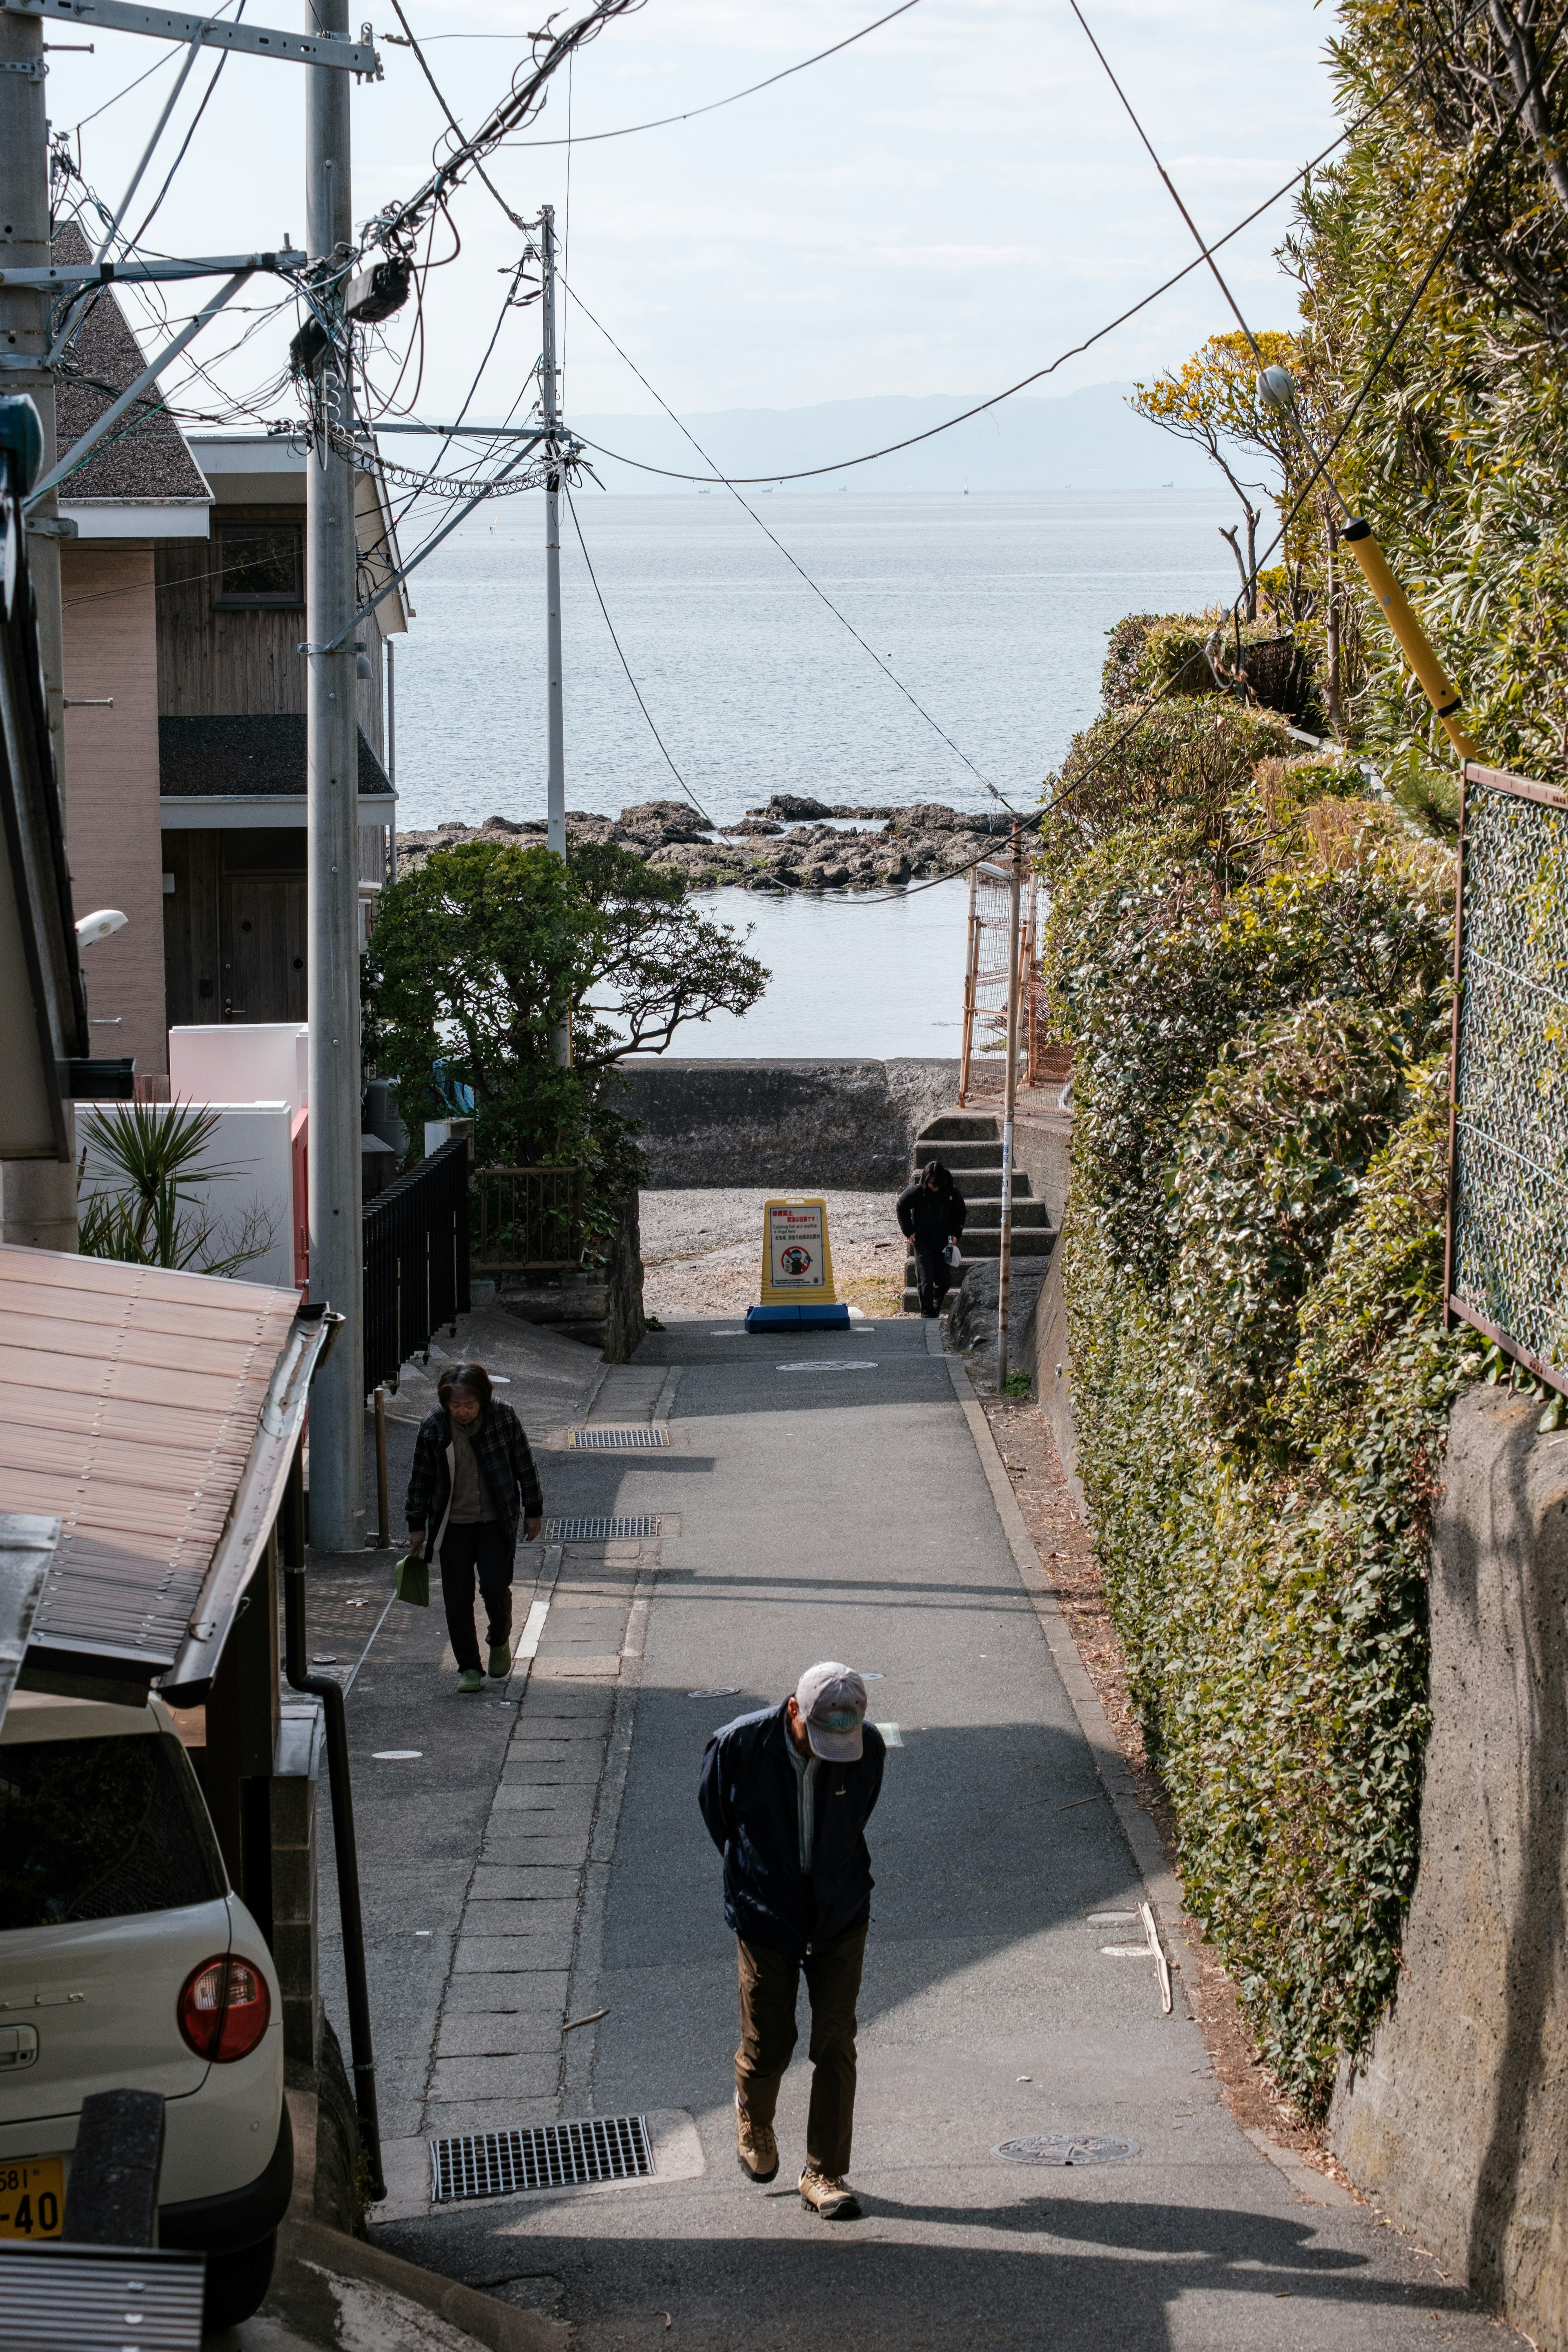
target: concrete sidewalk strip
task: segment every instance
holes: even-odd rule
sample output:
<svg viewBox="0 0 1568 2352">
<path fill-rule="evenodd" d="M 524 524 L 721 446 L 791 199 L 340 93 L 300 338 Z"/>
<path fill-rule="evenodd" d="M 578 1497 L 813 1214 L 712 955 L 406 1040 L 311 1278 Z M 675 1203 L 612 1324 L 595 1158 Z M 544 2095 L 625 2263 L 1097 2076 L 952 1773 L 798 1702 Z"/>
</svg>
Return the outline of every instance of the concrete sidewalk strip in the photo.
<svg viewBox="0 0 1568 2352">
<path fill-rule="evenodd" d="M 563 1966 L 556 1969 L 476 1970 L 448 1977 L 445 1998 L 442 2025 L 447 2016 L 487 2013 L 552 2016 L 558 2021 L 563 2019 L 569 1983 L 568 1969 Z"/>
<path fill-rule="evenodd" d="M 552 2097 L 558 2085 L 559 2062 L 558 2046 L 545 2053 L 495 2053 L 437 2058 L 428 2096 L 431 2103 L 468 2102 L 487 2100 L 507 2101 Z"/>
<path fill-rule="evenodd" d="M 449 2009 L 440 2023 L 436 2048 L 437 2060 L 537 2055 L 558 2058 L 562 2020 L 554 2007 L 538 2011 L 458 2012 Z"/>
</svg>

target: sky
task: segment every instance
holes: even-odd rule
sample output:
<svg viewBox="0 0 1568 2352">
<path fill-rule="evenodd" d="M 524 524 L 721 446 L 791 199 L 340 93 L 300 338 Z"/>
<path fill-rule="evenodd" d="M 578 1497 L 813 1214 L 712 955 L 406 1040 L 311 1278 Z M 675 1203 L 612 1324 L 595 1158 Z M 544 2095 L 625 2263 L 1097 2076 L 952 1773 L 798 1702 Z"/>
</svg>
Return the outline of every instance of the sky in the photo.
<svg viewBox="0 0 1568 2352">
<path fill-rule="evenodd" d="M 783 408 L 889 394 L 984 396 L 1046 365 L 1191 258 L 1191 240 L 1066 0 L 926 0 L 838 56 L 696 121 L 596 142 L 588 134 L 708 103 L 842 39 L 879 14 L 879 0 L 649 0 L 586 48 L 526 135 L 575 145 L 509 145 L 489 168 L 515 210 L 555 204 L 570 284 L 662 399 L 678 410 Z M 1324 52 L 1333 18 L 1307 1 L 1086 0 L 1085 13 L 1202 230 L 1218 236 L 1336 135 Z M 170 253 L 219 254 L 302 239 L 303 69 L 240 53 L 230 56 L 145 243 Z M 93 27 L 94 55 L 51 54 L 47 95 L 53 128 L 79 131 L 83 177 L 113 207 L 179 67 L 174 45 Z M 520 238 L 472 177 L 454 204 L 462 251 L 429 277 L 416 414 L 434 418 L 462 402 L 489 339 Z M 443 119 L 410 51 L 383 43 L 385 79 L 353 88 L 355 219 L 420 184 Z M 482 119 L 527 51 L 514 13 L 494 0 L 404 0 L 447 100 L 465 126 Z M 1204 269 L 1033 390 L 1037 394 L 1154 374 L 1232 320 Z M 657 401 L 595 326 L 566 304 L 564 412 L 652 414 Z M 229 398 L 250 399 L 277 371 L 293 320 L 258 318 L 270 292 L 197 345 Z M 1254 326 L 1289 326 L 1293 304 L 1271 252 L 1289 220 L 1286 201 L 1226 249 L 1226 270 Z M 509 312 L 470 413 L 493 417 L 510 410 L 538 355 L 538 310 Z M 205 57 L 193 75 L 131 215 L 138 221 L 160 185 L 214 68 Z M 247 16 L 263 24 L 297 21 L 288 0 L 247 0 Z M 295 415 L 291 394 L 272 388 L 260 413 Z M 401 359 L 412 308 L 391 329 Z M 226 358 L 221 344 L 248 328 L 249 341 Z M 135 75 L 152 78 L 100 113 Z M 397 23 L 376 7 L 377 40 Z"/>
</svg>

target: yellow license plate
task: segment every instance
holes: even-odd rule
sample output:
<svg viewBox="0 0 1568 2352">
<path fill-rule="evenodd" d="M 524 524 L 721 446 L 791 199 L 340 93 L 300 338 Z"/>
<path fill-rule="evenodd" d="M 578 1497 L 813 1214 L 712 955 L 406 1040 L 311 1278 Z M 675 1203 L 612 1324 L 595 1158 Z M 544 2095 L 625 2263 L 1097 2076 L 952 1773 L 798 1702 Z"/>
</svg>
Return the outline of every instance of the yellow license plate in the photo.
<svg viewBox="0 0 1568 2352">
<path fill-rule="evenodd" d="M 10 2160 L 0 2159 L 0 2240 L 32 2239 L 59 2237 L 63 2224 L 64 2193 L 64 2163 L 61 2158 Z"/>
</svg>

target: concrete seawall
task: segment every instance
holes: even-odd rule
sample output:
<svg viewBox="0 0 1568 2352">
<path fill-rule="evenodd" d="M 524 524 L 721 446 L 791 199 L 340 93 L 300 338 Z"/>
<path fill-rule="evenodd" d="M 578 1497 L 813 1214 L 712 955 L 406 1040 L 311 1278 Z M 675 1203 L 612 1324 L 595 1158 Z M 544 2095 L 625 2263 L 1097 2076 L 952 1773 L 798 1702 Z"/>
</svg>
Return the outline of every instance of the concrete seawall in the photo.
<svg viewBox="0 0 1568 2352">
<path fill-rule="evenodd" d="M 1480 2296 L 1549 2352 L 1568 2352 L 1568 1432 L 1539 1435 L 1541 1402 L 1483 1387 L 1460 1401 L 1453 1418 L 1431 1567 L 1432 1707 L 1421 1817 L 1422 1861 L 1405 1932 L 1399 1997 L 1357 2074 L 1342 2074 L 1331 2113 L 1331 2140 L 1350 2173 Z"/>
<path fill-rule="evenodd" d="M 895 1192 L 908 1182 L 914 1139 L 925 1122 L 957 1098 L 957 1059 L 865 1059 L 732 1060 L 690 1058 L 633 1061 L 621 1066 L 629 1084 L 626 1108 L 641 1124 L 640 1141 L 649 1161 L 648 1189 L 758 1185 L 793 1191 L 835 1188 Z"/>
</svg>

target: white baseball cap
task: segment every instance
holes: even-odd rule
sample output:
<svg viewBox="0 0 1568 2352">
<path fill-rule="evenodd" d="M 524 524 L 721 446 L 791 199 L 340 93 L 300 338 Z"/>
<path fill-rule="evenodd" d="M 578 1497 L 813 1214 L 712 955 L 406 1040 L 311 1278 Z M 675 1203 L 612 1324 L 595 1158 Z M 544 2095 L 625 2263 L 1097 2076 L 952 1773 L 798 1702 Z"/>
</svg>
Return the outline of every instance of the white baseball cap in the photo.
<svg viewBox="0 0 1568 2352">
<path fill-rule="evenodd" d="M 863 1724 L 868 1702 L 866 1685 L 858 1672 L 839 1662 L 826 1661 L 810 1666 L 801 1676 L 795 1696 L 814 1754 L 828 1761 L 842 1762 L 860 1760 L 863 1751 Z"/>
</svg>

